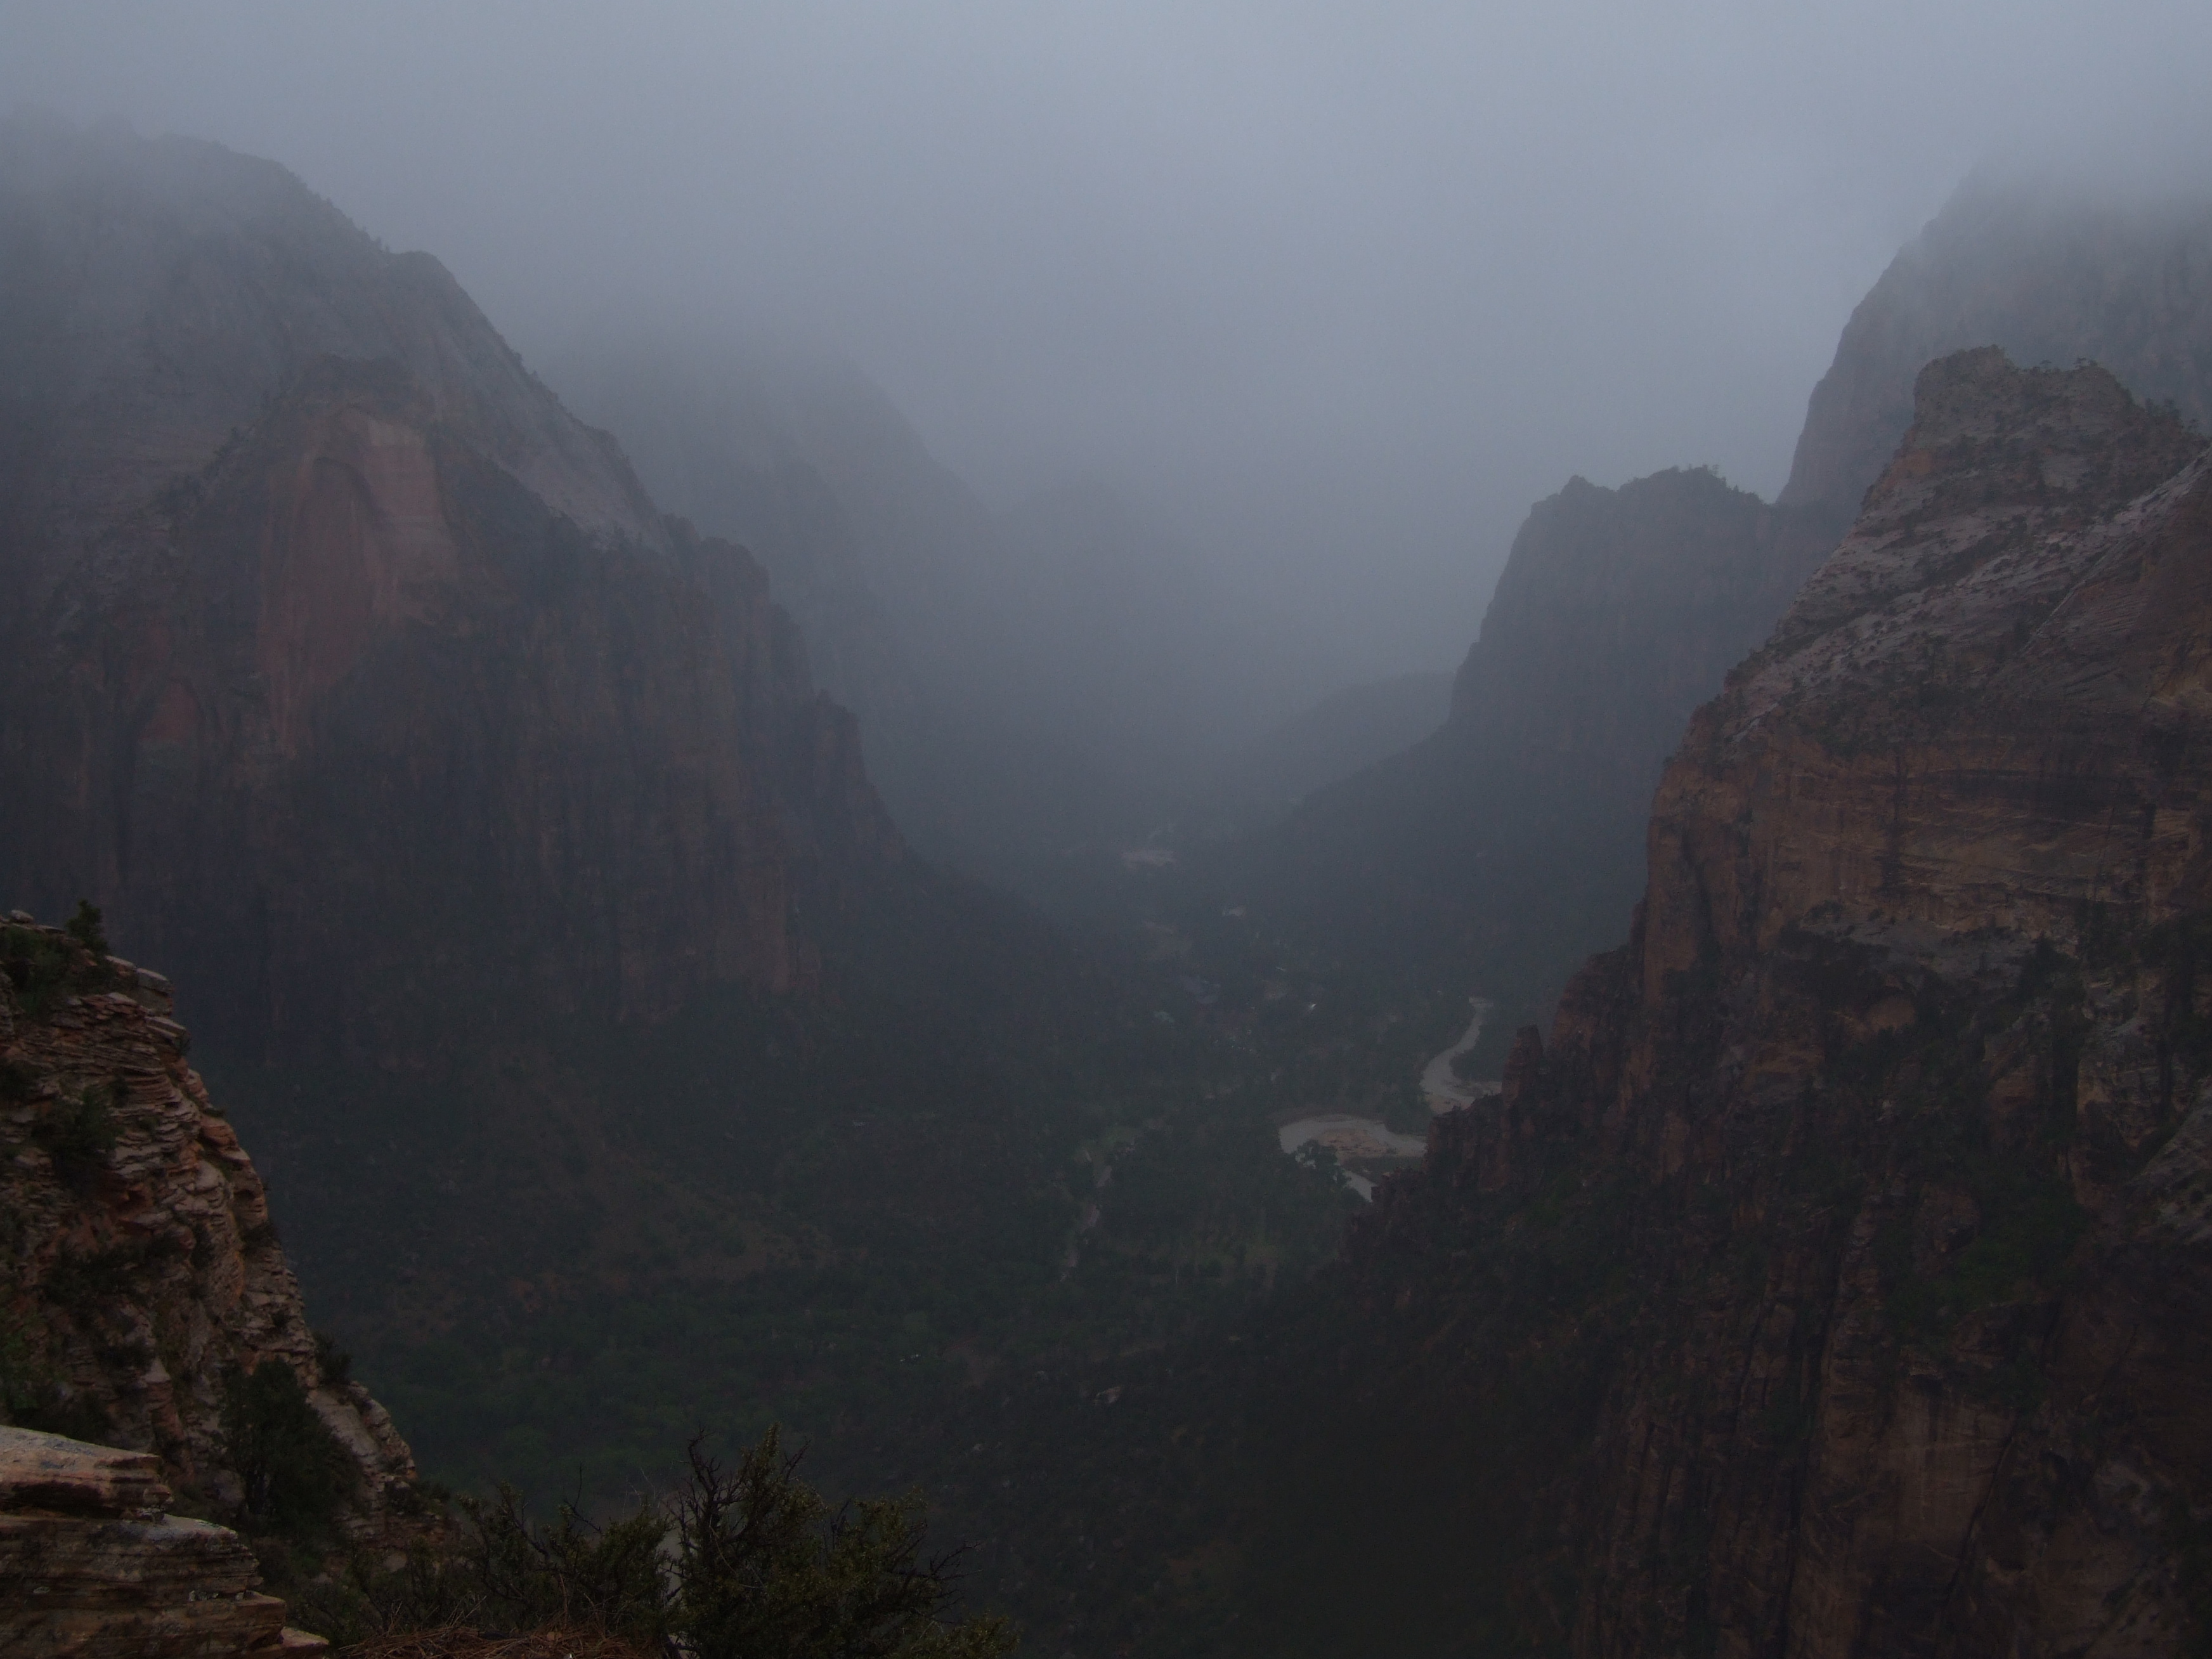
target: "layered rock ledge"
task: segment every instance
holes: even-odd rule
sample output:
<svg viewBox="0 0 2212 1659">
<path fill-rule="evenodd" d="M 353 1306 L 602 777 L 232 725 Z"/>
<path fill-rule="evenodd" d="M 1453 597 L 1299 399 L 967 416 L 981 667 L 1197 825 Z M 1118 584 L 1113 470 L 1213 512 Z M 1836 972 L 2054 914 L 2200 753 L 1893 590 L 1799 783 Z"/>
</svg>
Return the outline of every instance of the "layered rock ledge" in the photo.
<svg viewBox="0 0 2212 1659">
<path fill-rule="evenodd" d="M 0 1427 L 0 1650 L 30 1659 L 216 1659 L 323 1650 L 321 1638 L 284 1627 L 285 1603 L 256 1590 L 260 1577 L 252 1553 L 234 1533 L 210 1522 L 166 1514 L 171 1496 L 153 1454 L 115 1449 L 21 1429 Z"/>
</svg>

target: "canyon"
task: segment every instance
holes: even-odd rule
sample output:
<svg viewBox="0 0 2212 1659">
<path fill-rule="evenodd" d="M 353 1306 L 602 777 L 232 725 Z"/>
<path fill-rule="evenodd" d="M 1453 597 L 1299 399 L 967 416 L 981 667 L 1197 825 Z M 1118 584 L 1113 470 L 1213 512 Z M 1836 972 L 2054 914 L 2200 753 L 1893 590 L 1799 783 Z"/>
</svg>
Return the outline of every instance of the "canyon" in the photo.
<svg viewBox="0 0 2212 1659">
<path fill-rule="evenodd" d="M 276 1366 L 344 1455 L 337 1537 L 399 1549 L 422 1523 L 413 1450 L 462 1483 L 568 1480 L 606 1503 L 702 1424 L 803 1423 L 839 1479 L 927 1482 L 982 1547 L 978 1572 L 1051 1641 L 1271 1653 L 1509 1649 L 1601 1656 L 2171 1652 L 2205 1630 L 2208 1147 L 2206 760 L 2212 535 L 2194 289 L 2197 219 L 2081 216 L 1974 185 L 1893 266 L 1846 328 L 1777 502 L 1685 467 L 1605 489 L 1577 477 L 1531 510 L 1459 673 L 1353 688 L 1224 779 L 1221 833 L 1098 859 L 1135 937 L 1079 935 L 916 854 L 994 837 L 1010 870 L 1148 767 L 1142 835 L 1219 621 L 1194 568 L 1106 493 L 1077 488 L 988 516 L 872 387 L 779 402 L 730 365 L 571 360 L 561 374 L 647 461 L 572 415 L 433 258 L 386 252 L 282 169 L 191 141 L 0 126 L 0 944 L 9 1419 L 131 1449 L 166 1511 L 238 1512 L 234 1383 Z M 1091 703 L 1165 733 L 1137 759 L 1071 738 Z M 1375 1176 L 1367 1209 L 1297 1146 L 1330 1139 Z M 308 1321 L 295 1270 L 362 1355 L 375 1398 Z M 1378 730 L 1406 747 L 1334 785 L 1334 774 Z M 1346 1598 L 1401 1568 L 1431 1595 Z"/>
</svg>

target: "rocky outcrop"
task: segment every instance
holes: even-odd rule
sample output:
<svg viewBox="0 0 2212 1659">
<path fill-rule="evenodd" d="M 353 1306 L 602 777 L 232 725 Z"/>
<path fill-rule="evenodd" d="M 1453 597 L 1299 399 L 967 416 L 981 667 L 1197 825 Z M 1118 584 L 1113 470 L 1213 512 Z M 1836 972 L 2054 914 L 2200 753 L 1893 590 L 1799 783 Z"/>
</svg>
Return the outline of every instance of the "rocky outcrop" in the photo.
<svg viewBox="0 0 2212 1659">
<path fill-rule="evenodd" d="M 1995 344 L 2021 363 L 2070 366 L 2085 358 L 2106 366 L 2140 398 L 2169 400 L 2199 425 L 2212 422 L 2212 208 L 2201 199 L 2178 196 L 2145 198 L 2111 185 L 2097 189 L 1990 171 L 1968 180 L 1914 241 L 1902 250 L 1848 319 L 1831 368 L 1813 392 L 1782 504 L 1853 508 L 1883 471 L 1914 415 L 1914 380 L 1927 362 L 1960 349 Z"/>
<path fill-rule="evenodd" d="M 311 1328 L 252 1163 L 186 1059 L 190 1035 L 175 1021 L 167 981 L 19 915 L 0 924 L 0 1289 L 5 1310 L 0 1400 L 12 1419 L 152 1454 L 161 1478 L 216 1513 L 234 1513 L 246 1500 L 225 1413 L 225 1388 L 272 1361 L 289 1370 L 348 1463 L 341 1519 L 355 1538 L 376 1540 L 414 1510 L 412 1457 L 384 1409 L 333 1364 Z M 154 1462 L 128 1458 L 113 1468 L 153 1480 Z M 125 1508 L 160 1508 L 168 1498 L 138 1503 L 119 1487 L 112 1496 Z"/>
<path fill-rule="evenodd" d="M 1 890 L 49 915 L 88 896 L 106 908 L 118 942 L 194 987 L 196 1022 L 229 1045 L 384 1056 L 436 1047 L 459 988 L 494 998 L 495 1021 L 543 1010 L 650 1018 L 708 983 L 803 989 L 815 973 L 814 945 L 794 915 L 827 905 L 900 849 L 862 769 L 852 719 L 814 692 L 797 635 L 747 554 L 658 514 L 611 441 L 569 417 L 434 260 L 386 253 L 280 169 L 201 144 L 12 127 L 0 132 L 0 240 L 14 303 L 0 309 L 0 356 L 27 364 L 0 429 L 0 471 L 15 482 L 0 538 Z"/>
<path fill-rule="evenodd" d="M 170 1496 L 151 1454 L 128 1452 L 20 1429 L 0 1427 L 0 1643 L 10 1653 L 82 1659 L 232 1659 L 235 1655 L 319 1652 L 327 1644 L 284 1626 L 285 1603 L 253 1588 L 261 1581 L 255 1557 L 235 1534 L 208 1522 L 167 1515 Z"/>
<path fill-rule="evenodd" d="M 2212 1264 L 2200 1211 L 2212 1177 L 2208 777 L 2212 777 L 2212 461 L 2178 417 L 2139 407 L 2105 370 L 2023 371 L 1990 349 L 1944 359 L 1921 376 L 1915 423 L 1849 536 L 1775 632 L 1696 719 L 1660 787 L 1650 824 L 1648 892 L 1628 947 L 1594 962 L 1570 987 L 1547 1042 L 1524 1036 L 1500 1103 L 1440 1130 L 1425 1170 L 1389 1185 L 1355 1248 L 1369 1302 L 1413 1328 L 1518 1332 L 1491 1360 L 1525 1376 L 1578 1352 L 1593 1380 L 1571 1468 L 1536 1505 L 1525 1610 L 1588 1655 L 2164 1654 L 2212 1632 L 2201 1563 L 2212 1502 L 2212 1421 L 2202 1399 Z M 1612 1273 L 1516 1292 L 1445 1270 L 1440 1247 L 1470 1232 L 1525 1255 L 1546 1240 L 1605 1239 Z"/>
</svg>

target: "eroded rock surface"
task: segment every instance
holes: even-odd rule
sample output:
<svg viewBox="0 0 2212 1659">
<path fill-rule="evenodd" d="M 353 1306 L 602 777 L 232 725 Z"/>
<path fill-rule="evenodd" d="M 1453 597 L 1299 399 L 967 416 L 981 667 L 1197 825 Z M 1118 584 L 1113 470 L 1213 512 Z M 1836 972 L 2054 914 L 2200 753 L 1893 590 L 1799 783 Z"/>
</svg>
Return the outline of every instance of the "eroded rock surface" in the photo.
<svg viewBox="0 0 2212 1659">
<path fill-rule="evenodd" d="M 100 957 L 67 933 L 20 919 L 0 921 L 0 1314 L 6 1333 L 0 1370 L 7 1411 L 158 1457 L 161 1478 L 215 1513 L 232 1513 L 244 1498 L 222 1424 L 224 1383 L 273 1360 L 291 1369 L 356 1472 L 343 1511 L 346 1530 L 362 1541 L 380 1537 L 411 1504 L 412 1457 L 387 1414 L 361 1384 L 329 1373 L 269 1213 L 266 1193 L 251 1159 L 186 1059 L 190 1036 L 174 1019 L 167 981 L 114 957 Z M 128 1459 L 113 1468 L 151 1480 L 155 1465 Z M 123 1508 L 144 1507 L 119 1487 L 112 1495 Z M 21 1499 L 13 1465 L 0 1486 Z M 71 1466 L 77 1491 L 91 1491 L 84 1468 Z"/>
</svg>

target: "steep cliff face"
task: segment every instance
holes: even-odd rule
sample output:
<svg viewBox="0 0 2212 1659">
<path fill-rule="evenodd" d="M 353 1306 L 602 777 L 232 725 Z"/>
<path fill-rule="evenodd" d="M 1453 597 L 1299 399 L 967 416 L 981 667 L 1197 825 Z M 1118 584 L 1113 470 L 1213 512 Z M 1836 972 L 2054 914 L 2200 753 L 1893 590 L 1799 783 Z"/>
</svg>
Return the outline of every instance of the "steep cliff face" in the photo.
<svg viewBox="0 0 2212 1659">
<path fill-rule="evenodd" d="M 1587 1654 L 2166 1653 L 2209 1632 L 2201 1560 L 2212 1498 L 2212 1435 L 2201 1395 L 2212 1269 L 2201 1208 L 2211 1177 L 2205 780 L 2212 758 L 2212 489 L 2201 437 L 2135 403 L 2103 369 L 2022 372 L 1991 349 L 1940 361 L 1922 375 L 1915 423 L 1850 536 L 1762 649 L 1696 719 L 1661 785 L 1650 826 L 1648 895 L 1627 948 L 1596 960 L 1570 986 L 1547 1043 L 1523 1033 L 1501 1103 L 1441 1124 L 1427 1170 L 1388 1188 L 1357 1249 L 1366 1301 L 1405 1340 L 1475 1356 L 1453 1331 L 1487 1323 L 1492 1395 L 1561 1365 L 1587 1389 L 1588 1415 L 1551 1425 L 1571 1468 L 1537 1504 L 1520 1589 L 1523 1619 Z M 1482 1283 L 1447 1265 L 1478 1245 L 1509 1266 Z M 1558 1256 L 1578 1238 L 1605 1259 L 1560 1273 Z"/>
<path fill-rule="evenodd" d="M 0 669 L 0 755 L 15 785 L 0 805 L 0 884 L 50 914 L 88 895 L 106 908 L 118 940 L 187 976 L 200 1019 L 230 1042 L 390 1054 L 447 1006 L 453 983 L 562 1012 L 650 1012 L 712 982 L 783 991 L 810 982 L 813 949 L 793 915 L 899 852 L 861 769 L 852 720 L 811 690 L 799 640 L 748 555 L 659 517 L 611 441 L 573 420 L 432 260 L 385 253 L 281 170 L 204 145 L 13 129 L 0 137 L 0 262 L 10 295 L 4 351 L 21 362 L 0 464 L 20 483 L 0 544 L 9 625 Z"/>
<path fill-rule="evenodd" d="M 2187 198 L 2129 201 L 2111 188 L 2094 192 L 2053 181 L 1990 173 L 1970 180 L 1890 265 L 1848 321 L 1831 368 L 1814 392 L 1782 503 L 1851 507 L 1883 471 L 1913 416 L 1913 388 L 1919 368 L 1939 355 L 1994 344 L 2021 363 L 2069 366 L 2086 358 L 2105 365 L 2139 397 L 2172 400 L 2187 418 L 2212 424 L 2212 206 Z"/>
<path fill-rule="evenodd" d="M 331 1368 L 314 1334 L 271 1220 L 261 1178 L 186 1057 L 190 1036 L 175 1020 L 167 981 L 19 915 L 0 924 L 0 1403 L 13 1420 L 159 1455 L 161 1479 L 226 1515 L 246 1499 L 224 1412 L 226 1385 L 273 1361 L 290 1370 L 351 1468 L 343 1518 L 356 1538 L 375 1540 L 408 1502 L 415 1470 L 408 1448 L 367 1389 Z"/>
<path fill-rule="evenodd" d="M 1447 723 L 1413 749 L 1313 797 L 1270 848 L 1287 901 L 1333 935 L 1480 977 L 1492 994 L 1528 994 L 1556 986 L 1582 957 L 1614 935 L 1634 898 L 1640 873 L 1638 836 L 1662 765 L 1690 714 L 1768 629 L 1844 527 L 1830 512 L 1777 509 L 1705 470 L 1671 470 L 1608 491 L 1578 479 L 1531 510 L 1454 688 Z"/>
</svg>

